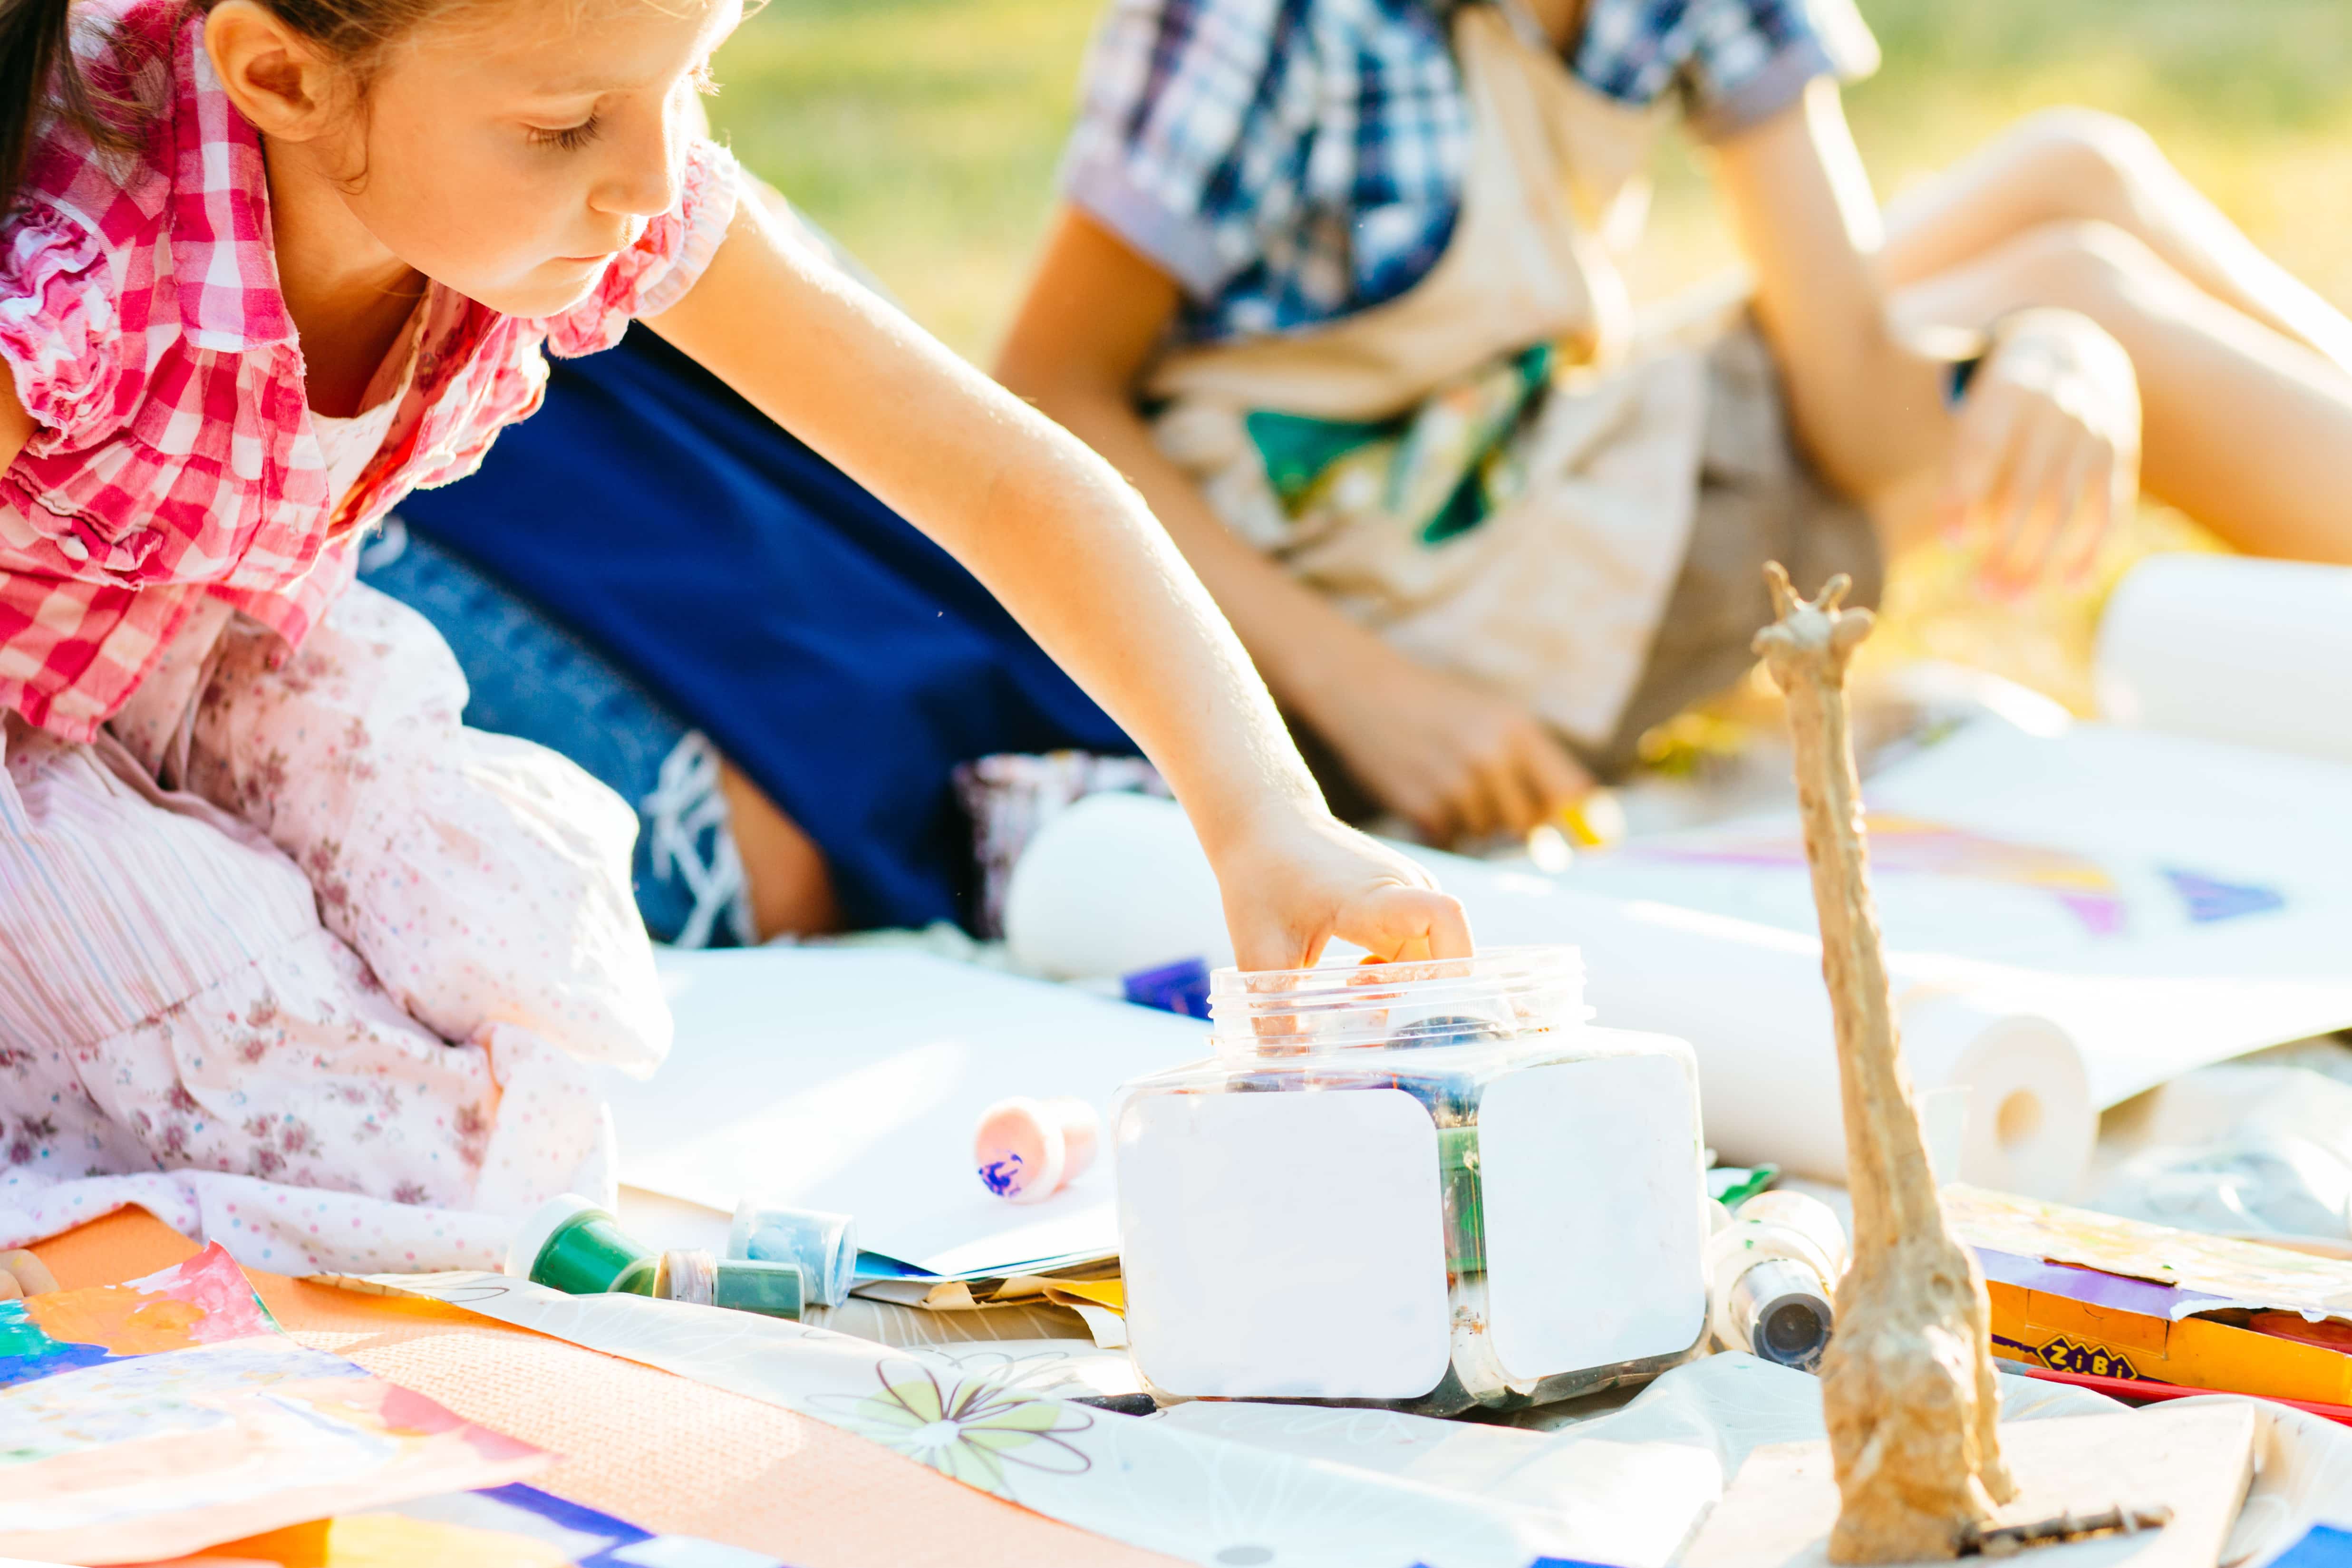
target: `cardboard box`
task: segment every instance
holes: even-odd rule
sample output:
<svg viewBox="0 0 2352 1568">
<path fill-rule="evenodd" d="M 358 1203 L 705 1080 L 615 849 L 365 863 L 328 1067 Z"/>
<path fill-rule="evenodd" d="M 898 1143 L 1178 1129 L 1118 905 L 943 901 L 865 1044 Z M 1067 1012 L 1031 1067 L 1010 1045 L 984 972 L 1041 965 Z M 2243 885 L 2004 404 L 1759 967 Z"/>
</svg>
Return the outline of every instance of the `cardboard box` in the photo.
<svg viewBox="0 0 2352 1568">
<path fill-rule="evenodd" d="M 2352 1405 L 2352 1353 L 2192 1314 L 2208 1308 L 2228 1311 L 2250 1324 L 2261 1316 L 2231 1308 L 2226 1300 L 2091 1269 L 1978 1247 L 1991 1300 L 1993 1351 L 1999 1356 L 2060 1371 L 2339 1405 Z"/>
</svg>

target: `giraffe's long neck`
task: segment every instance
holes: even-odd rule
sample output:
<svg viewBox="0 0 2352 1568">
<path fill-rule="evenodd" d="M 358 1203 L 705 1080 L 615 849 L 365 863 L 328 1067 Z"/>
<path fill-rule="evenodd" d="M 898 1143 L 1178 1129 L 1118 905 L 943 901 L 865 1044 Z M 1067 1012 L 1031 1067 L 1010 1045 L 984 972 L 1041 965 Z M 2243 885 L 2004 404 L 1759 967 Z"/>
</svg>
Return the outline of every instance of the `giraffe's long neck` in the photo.
<svg viewBox="0 0 2352 1568">
<path fill-rule="evenodd" d="M 1833 674 L 1824 672 L 1789 695 L 1799 752 L 1823 764 L 1799 768 L 1800 778 L 1821 780 L 1822 788 L 1801 784 L 1801 801 L 1821 924 L 1825 980 L 1834 999 L 1843 1108 L 1846 1123 L 1856 1262 L 1881 1255 L 1903 1236 L 1920 1234 L 1936 1212 L 1932 1173 L 1901 1068 L 1888 980 L 1868 878 L 1859 782 L 1853 759 L 1847 704 L 1843 686 Z"/>
</svg>

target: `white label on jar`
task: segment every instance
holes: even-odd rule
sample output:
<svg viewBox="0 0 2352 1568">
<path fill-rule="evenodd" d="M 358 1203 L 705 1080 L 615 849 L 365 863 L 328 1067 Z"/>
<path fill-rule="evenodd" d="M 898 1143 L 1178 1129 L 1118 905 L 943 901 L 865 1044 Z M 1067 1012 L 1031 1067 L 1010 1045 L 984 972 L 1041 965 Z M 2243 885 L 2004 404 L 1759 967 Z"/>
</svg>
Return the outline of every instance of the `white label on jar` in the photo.
<svg viewBox="0 0 2352 1568">
<path fill-rule="evenodd" d="M 1449 1359 L 1449 1321 L 1436 1133 L 1427 1109 L 1402 1090 L 1144 1095 L 1129 1104 L 1116 1131 L 1122 1255 L 1129 1339 L 1139 1368 L 1158 1388 L 1179 1395 L 1406 1399 L 1427 1394 L 1444 1376 Z"/>
<path fill-rule="evenodd" d="M 1684 1351 L 1697 1338 L 1706 1312 L 1696 1091 L 1682 1062 L 1664 1055 L 1627 1055 L 1507 1073 L 1486 1088 L 1478 1113 L 1491 1334 L 1496 1355 L 1514 1380 L 1529 1379 Z"/>
</svg>

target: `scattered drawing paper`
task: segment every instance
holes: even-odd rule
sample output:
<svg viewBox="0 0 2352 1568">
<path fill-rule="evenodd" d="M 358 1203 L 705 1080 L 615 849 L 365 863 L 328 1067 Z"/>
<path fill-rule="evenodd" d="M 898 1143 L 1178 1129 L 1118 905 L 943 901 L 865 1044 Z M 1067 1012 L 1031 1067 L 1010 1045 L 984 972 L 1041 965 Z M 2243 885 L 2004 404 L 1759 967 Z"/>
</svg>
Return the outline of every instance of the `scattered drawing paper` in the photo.
<svg viewBox="0 0 2352 1568">
<path fill-rule="evenodd" d="M 784 1568 L 778 1560 L 762 1553 L 689 1537 L 659 1534 L 519 1482 L 486 1490 L 446 1494 L 321 1521 L 305 1531 L 278 1533 L 264 1541 L 228 1542 L 197 1555 L 144 1568 L 214 1568 L 247 1561 L 280 1564 L 284 1568 L 381 1568 L 393 1563 L 444 1568 Z"/>
<path fill-rule="evenodd" d="M 520 1479 L 550 1461 L 542 1451 L 466 1422 L 430 1400 L 380 1380 L 352 1363 L 302 1347 L 275 1329 L 233 1260 L 217 1245 L 188 1262 L 133 1282 L 0 1304 L 0 1555 L 92 1564 L 149 1561 L 333 1514 Z"/>
<path fill-rule="evenodd" d="M 1009 1097 L 1080 1096 L 1107 1115 L 1114 1090 L 1126 1079 L 1207 1053 L 1205 1027 L 1199 1022 L 919 954 L 880 951 L 769 949 L 665 955 L 662 969 L 678 1026 L 674 1053 L 650 1082 L 608 1077 L 624 1184 L 728 1212 L 744 1198 L 854 1215 L 859 1246 L 940 1275 L 1003 1273 L 1045 1259 L 1111 1254 L 1118 1244 L 1107 1162 L 1043 1203 L 1013 1206 L 984 1190 L 972 1165 L 972 1129 L 984 1108 Z"/>
</svg>

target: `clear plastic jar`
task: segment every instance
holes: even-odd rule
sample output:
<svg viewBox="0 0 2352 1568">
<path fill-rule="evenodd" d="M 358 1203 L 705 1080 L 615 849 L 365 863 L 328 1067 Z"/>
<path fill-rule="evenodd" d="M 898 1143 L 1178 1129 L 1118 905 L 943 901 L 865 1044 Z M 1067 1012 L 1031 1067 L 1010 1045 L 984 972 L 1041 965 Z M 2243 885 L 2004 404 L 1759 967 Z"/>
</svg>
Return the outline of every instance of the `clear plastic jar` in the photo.
<svg viewBox="0 0 2352 1568">
<path fill-rule="evenodd" d="M 1215 974 L 1212 979 L 1213 1058 L 1126 1084 L 1113 1113 L 1129 1336 L 1139 1375 L 1160 1399 L 1228 1397 L 1375 1405 L 1434 1415 L 1543 1403 L 1652 1376 L 1692 1354 L 1705 1334 L 1706 1205 L 1694 1058 L 1680 1040 L 1591 1027 L 1575 948 L 1493 950 L 1471 959 Z"/>
</svg>

